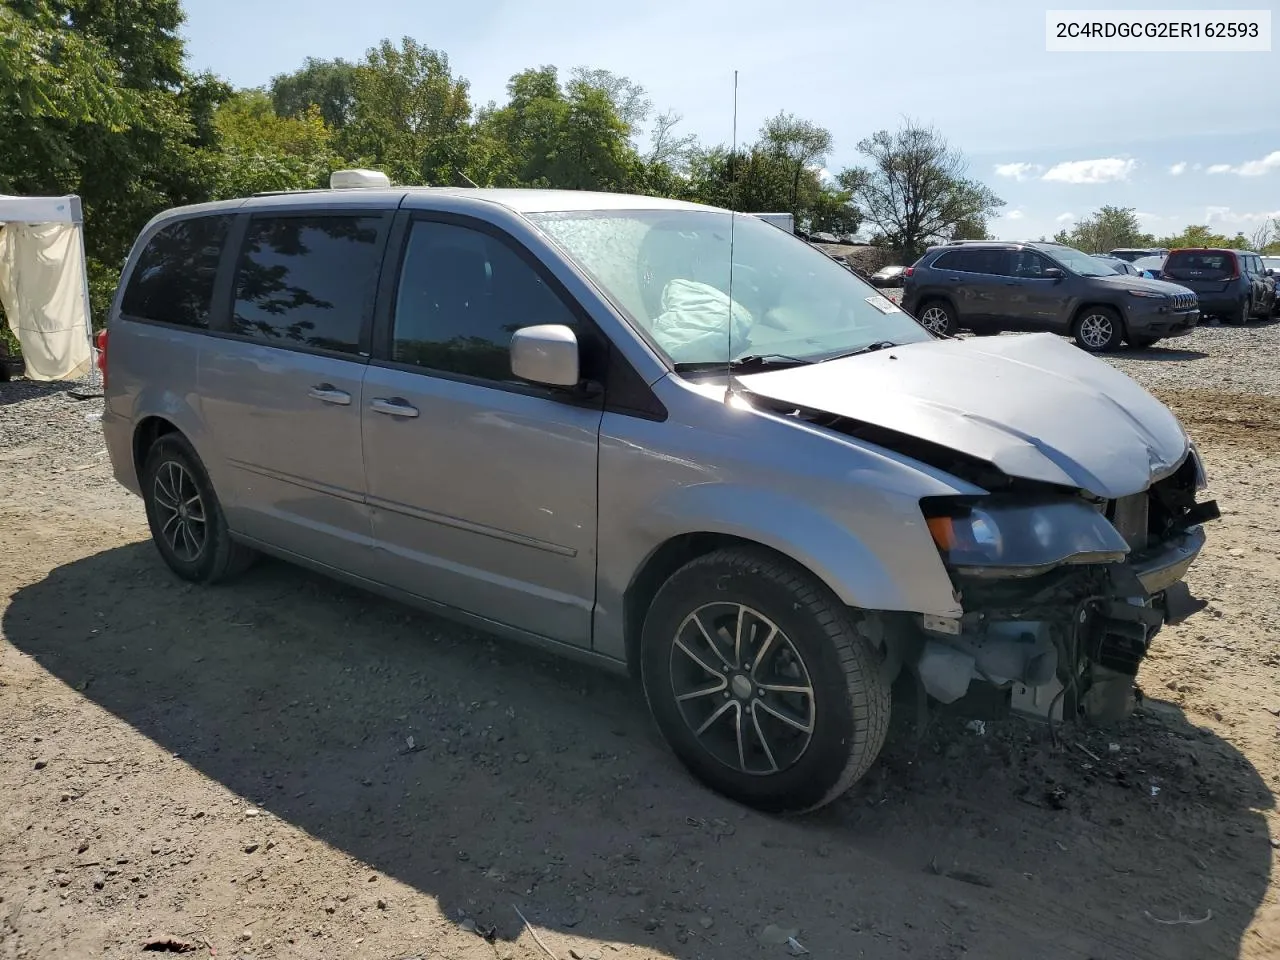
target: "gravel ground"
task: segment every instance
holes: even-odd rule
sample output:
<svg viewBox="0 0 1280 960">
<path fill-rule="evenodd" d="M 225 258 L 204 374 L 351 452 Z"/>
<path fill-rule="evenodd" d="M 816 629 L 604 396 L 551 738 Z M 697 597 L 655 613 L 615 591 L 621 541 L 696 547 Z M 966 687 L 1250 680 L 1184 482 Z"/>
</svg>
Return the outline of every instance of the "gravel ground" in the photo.
<svg viewBox="0 0 1280 960">
<path fill-rule="evenodd" d="M 922 736 L 898 723 L 881 761 L 848 796 L 814 817 L 779 821 L 742 810 L 692 784 L 655 735 L 640 696 L 624 682 L 485 638 L 273 562 L 222 588 L 196 589 L 174 581 L 148 544 L 141 506 L 111 480 L 97 422 L 101 402 L 26 382 L 0 384 L 0 879 L 0 958 L 136 957 L 146 942 L 171 937 L 194 946 L 191 956 L 321 958 L 672 958 L 788 957 L 788 932 L 815 957 L 1026 959 L 1280 957 L 1275 791 L 1280 785 L 1280 510 L 1280 325 L 1207 327 L 1166 347 L 1108 358 L 1172 404 L 1202 449 L 1224 516 L 1189 581 L 1210 608 L 1162 635 L 1139 679 L 1147 695 L 1140 712 L 1117 732 L 1067 729 L 1059 747 L 1042 727 L 988 712 L 982 736 L 965 727 L 975 707 L 940 711 Z"/>
</svg>

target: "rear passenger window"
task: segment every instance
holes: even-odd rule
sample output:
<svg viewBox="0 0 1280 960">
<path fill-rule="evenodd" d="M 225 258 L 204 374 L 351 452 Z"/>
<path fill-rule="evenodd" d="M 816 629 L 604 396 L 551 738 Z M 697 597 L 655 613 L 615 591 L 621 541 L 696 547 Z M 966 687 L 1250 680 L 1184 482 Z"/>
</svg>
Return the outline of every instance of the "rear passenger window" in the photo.
<svg viewBox="0 0 1280 960">
<path fill-rule="evenodd" d="M 413 224 L 406 248 L 395 308 L 392 350 L 393 360 L 435 370 L 495 381 L 519 382 L 510 371 L 509 348 L 513 332 L 525 326 L 557 323 L 578 329 L 575 316 L 538 273 L 507 244 L 488 234 L 454 224 L 420 221 Z"/>
<path fill-rule="evenodd" d="M 170 223 L 154 234 L 140 254 L 126 287 L 121 304 L 121 312 L 129 317 L 199 328 L 207 328 L 211 298 L 230 218 L 225 216 L 186 219 Z"/>
<path fill-rule="evenodd" d="M 250 222 L 235 276 L 234 332 L 280 346 L 301 346 L 352 354 L 359 353 L 361 329 L 372 308 L 380 261 L 379 233 L 383 218 L 375 216 L 314 215 L 253 218 Z"/>
</svg>

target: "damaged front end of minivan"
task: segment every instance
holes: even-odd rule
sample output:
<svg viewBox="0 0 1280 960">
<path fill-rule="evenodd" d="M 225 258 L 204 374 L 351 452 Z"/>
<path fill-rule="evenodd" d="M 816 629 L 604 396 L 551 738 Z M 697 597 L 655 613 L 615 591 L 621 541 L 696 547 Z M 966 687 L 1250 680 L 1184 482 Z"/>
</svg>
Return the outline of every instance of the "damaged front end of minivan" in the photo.
<svg viewBox="0 0 1280 960">
<path fill-rule="evenodd" d="M 1114 499 L 1012 492 L 973 497 L 928 499 L 920 505 L 956 590 L 964 614 L 955 618 L 920 616 L 920 642 L 911 667 L 930 696 L 949 703 L 966 694 L 974 677 L 1013 690 L 1013 708 L 1057 718 L 1078 712 L 1097 722 L 1118 719 L 1131 710 L 1134 680 L 1156 634 L 1165 626 L 1179 623 L 1206 605 L 1193 599 L 1183 579 L 1206 541 L 1202 524 L 1218 517 L 1217 503 L 1195 499 L 1206 483 L 1198 455 L 1193 447 L 1179 466 L 1140 493 Z"/>
<path fill-rule="evenodd" d="M 868 611 L 862 630 L 888 654 L 890 672 L 910 671 L 930 697 L 947 704 L 966 696 L 975 680 L 1009 691 L 1013 710 L 1055 720 L 1078 715 L 1103 724 L 1126 716 L 1134 706 L 1135 677 L 1156 635 L 1164 626 L 1178 624 L 1206 605 L 1192 596 L 1183 579 L 1205 543 L 1203 524 L 1219 517 L 1216 501 L 1196 499 L 1208 486 L 1199 452 L 1188 440 L 1181 459 L 1155 468 L 1145 490 L 1107 498 L 1076 487 L 1013 476 L 980 457 L 863 420 L 802 407 L 755 394 L 753 404 L 914 459 L 983 489 L 982 495 L 926 497 L 919 508 L 950 578 L 961 616 Z"/>
</svg>

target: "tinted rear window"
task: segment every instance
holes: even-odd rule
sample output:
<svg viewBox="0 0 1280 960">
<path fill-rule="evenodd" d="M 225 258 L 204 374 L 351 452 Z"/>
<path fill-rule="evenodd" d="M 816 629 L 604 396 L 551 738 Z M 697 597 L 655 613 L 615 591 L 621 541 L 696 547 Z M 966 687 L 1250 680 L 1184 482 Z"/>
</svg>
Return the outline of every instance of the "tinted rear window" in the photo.
<svg viewBox="0 0 1280 960">
<path fill-rule="evenodd" d="M 371 310 L 380 261 L 379 237 L 382 217 L 344 215 L 257 217 L 250 224 L 236 274 L 233 331 L 280 346 L 303 346 L 346 353 L 358 353 L 364 320 Z"/>
<path fill-rule="evenodd" d="M 139 257 L 126 287 L 121 304 L 121 312 L 130 317 L 200 328 L 208 327 L 209 310 L 219 262 L 230 219 L 227 215 L 180 220 L 164 226 L 148 242 Z"/>
<path fill-rule="evenodd" d="M 1226 252 L 1175 252 L 1168 256 L 1163 271 L 1167 275 L 1177 279 L 1194 280 L 1223 280 L 1233 275 L 1236 271 L 1234 255 Z"/>
<path fill-rule="evenodd" d="M 934 267 L 943 270 L 952 270 L 971 273 L 998 275 L 1004 271 L 1005 252 L 997 249 L 973 249 L 946 252 L 934 262 Z"/>
</svg>

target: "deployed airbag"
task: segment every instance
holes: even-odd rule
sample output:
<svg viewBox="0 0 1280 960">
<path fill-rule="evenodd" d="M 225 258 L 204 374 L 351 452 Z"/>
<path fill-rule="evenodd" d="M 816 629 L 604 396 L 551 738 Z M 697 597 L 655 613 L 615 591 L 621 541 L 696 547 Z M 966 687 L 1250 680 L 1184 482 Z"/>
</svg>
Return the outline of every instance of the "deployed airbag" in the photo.
<svg viewBox="0 0 1280 960">
<path fill-rule="evenodd" d="M 662 314 L 655 318 L 651 331 L 656 341 L 674 362 L 694 362 L 722 358 L 730 360 L 729 318 L 732 310 L 732 341 L 745 347 L 752 322 L 751 314 L 740 304 L 731 301 L 724 292 L 706 283 L 683 279 L 673 279 L 664 288 L 662 299 Z"/>
</svg>

